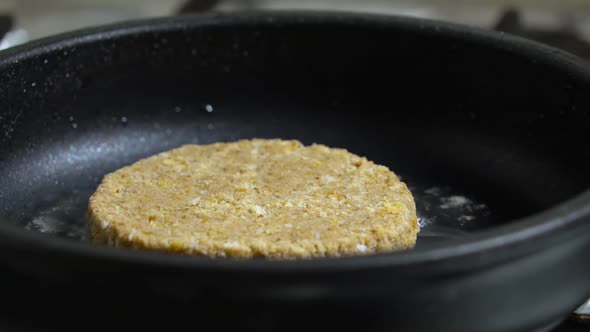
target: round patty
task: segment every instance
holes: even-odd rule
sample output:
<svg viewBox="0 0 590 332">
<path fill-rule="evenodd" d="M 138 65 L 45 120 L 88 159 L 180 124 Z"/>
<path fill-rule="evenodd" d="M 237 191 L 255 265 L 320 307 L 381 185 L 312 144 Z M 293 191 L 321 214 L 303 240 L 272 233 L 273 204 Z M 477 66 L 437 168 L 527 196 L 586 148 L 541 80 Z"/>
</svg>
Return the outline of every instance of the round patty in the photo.
<svg viewBox="0 0 590 332">
<path fill-rule="evenodd" d="M 243 257 L 296 258 L 351 255 L 413 248 L 419 231 L 414 200 L 406 185 L 389 169 L 346 151 L 319 145 L 304 146 L 297 141 L 255 139 L 205 145 L 186 145 L 139 161 L 105 176 L 89 203 L 89 235 L 93 241 L 113 246 L 164 251 L 218 257 Z"/>
</svg>

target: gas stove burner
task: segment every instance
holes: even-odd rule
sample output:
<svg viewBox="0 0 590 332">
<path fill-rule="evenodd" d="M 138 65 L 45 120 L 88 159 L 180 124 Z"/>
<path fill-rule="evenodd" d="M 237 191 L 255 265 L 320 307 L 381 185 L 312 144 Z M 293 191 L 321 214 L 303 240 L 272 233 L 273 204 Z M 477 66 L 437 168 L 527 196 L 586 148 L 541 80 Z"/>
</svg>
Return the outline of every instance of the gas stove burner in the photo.
<svg viewBox="0 0 590 332">
<path fill-rule="evenodd" d="M 177 12 L 179 15 L 197 13 L 208 12 L 214 9 L 218 4 L 219 0 L 189 0 L 182 5 Z"/>
<path fill-rule="evenodd" d="M 261 4 L 256 0 L 186 0 L 183 4 L 176 12 L 178 15 L 202 13 L 215 11 L 221 7 L 225 7 L 229 6 L 232 10 L 238 10 L 261 9 L 265 6 Z"/>
<path fill-rule="evenodd" d="M 526 27 L 523 23 L 521 10 L 514 8 L 509 8 L 504 11 L 494 28 L 494 30 L 503 32 L 533 40 L 558 48 L 573 54 L 586 59 L 590 59 L 590 43 L 579 36 L 576 31 L 568 27 L 551 30 L 534 29 Z"/>
<path fill-rule="evenodd" d="M 12 16 L 5 14 L 1 14 L 0 12 L 0 41 L 2 40 L 6 33 L 8 33 L 11 29 L 13 25 L 13 20 Z"/>
</svg>

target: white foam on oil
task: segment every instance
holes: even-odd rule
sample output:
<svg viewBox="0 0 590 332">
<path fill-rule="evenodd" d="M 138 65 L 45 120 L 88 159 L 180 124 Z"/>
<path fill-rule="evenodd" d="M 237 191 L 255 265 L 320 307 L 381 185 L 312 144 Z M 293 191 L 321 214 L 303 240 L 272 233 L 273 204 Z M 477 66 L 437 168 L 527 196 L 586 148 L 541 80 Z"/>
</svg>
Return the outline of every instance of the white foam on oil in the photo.
<svg viewBox="0 0 590 332">
<path fill-rule="evenodd" d="M 469 226 L 469 223 L 474 223 L 478 221 L 478 217 L 483 216 L 488 216 L 490 213 L 488 206 L 475 200 L 461 193 L 458 193 L 448 186 L 433 186 L 424 189 L 416 187 L 410 188 L 415 199 L 417 207 L 419 227 L 424 228 L 437 223 L 444 219 L 444 224 L 450 224 L 455 225 L 460 228 L 461 227 Z"/>
</svg>

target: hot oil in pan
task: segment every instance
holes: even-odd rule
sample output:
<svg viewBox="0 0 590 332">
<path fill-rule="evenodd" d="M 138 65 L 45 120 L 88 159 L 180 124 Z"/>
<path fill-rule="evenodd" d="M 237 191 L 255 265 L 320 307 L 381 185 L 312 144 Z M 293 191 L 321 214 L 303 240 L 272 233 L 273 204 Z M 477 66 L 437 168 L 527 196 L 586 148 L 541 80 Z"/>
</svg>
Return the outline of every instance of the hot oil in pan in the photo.
<svg viewBox="0 0 590 332">
<path fill-rule="evenodd" d="M 468 236 L 470 232 L 488 227 L 494 223 L 493 216 L 488 205 L 460 192 L 453 189 L 453 187 L 445 185 L 437 186 L 429 186 L 409 183 L 409 187 L 415 199 L 419 224 L 421 229 L 417 243 L 417 247 L 425 247 L 430 244 L 445 240 Z"/>
<path fill-rule="evenodd" d="M 38 210 L 30 220 L 24 225 L 25 229 L 72 239 L 82 240 L 86 240 L 85 218 L 89 195 L 85 192 L 75 190 L 68 193 L 57 195 L 53 204 Z"/>
<path fill-rule="evenodd" d="M 419 236 L 417 247 L 424 247 L 440 241 L 459 237 L 468 236 L 470 231 L 481 229 L 483 225 L 489 225 L 493 223 L 491 211 L 487 205 L 480 202 L 455 190 L 450 186 L 441 185 L 437 186 L 419 184 L 408 181 L 409 187 L 415 198 L 421 230 Z M 68 193 L 56 193 L 51 201 L 53 202 L 36 211 L 25 225 L 25 229 L 67 238 L 81 240 L 86 240 L 85 227 L 86 210 L 88 202 L 88 197 L 92 194 L 93 188 L 88 187 L 72 191 Z"/>
</svg>

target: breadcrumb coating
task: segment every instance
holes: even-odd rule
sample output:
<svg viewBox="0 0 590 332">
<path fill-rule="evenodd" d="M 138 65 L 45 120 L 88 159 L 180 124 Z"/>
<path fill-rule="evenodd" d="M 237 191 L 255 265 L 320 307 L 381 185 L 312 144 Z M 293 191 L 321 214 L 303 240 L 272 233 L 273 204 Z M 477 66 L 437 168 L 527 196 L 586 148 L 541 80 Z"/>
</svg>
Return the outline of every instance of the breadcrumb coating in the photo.
<svg viewBox="0 0 590 332">
<path fill-rule="evenodd" d="M 204 145 L 186 145 L 142 160 L 107 175 L 89 200 L 88 219 L 89 236 L 94 242 L 112 246 L 216 257 L 258 257 L 288 259 L 367 254 L 413 248 L 419 231 L 414 200 L 406 185 L 389 169 L 344 150 L 317 144 L 306 146 L 295 140 L 255 139 Z"/>
</svg>

